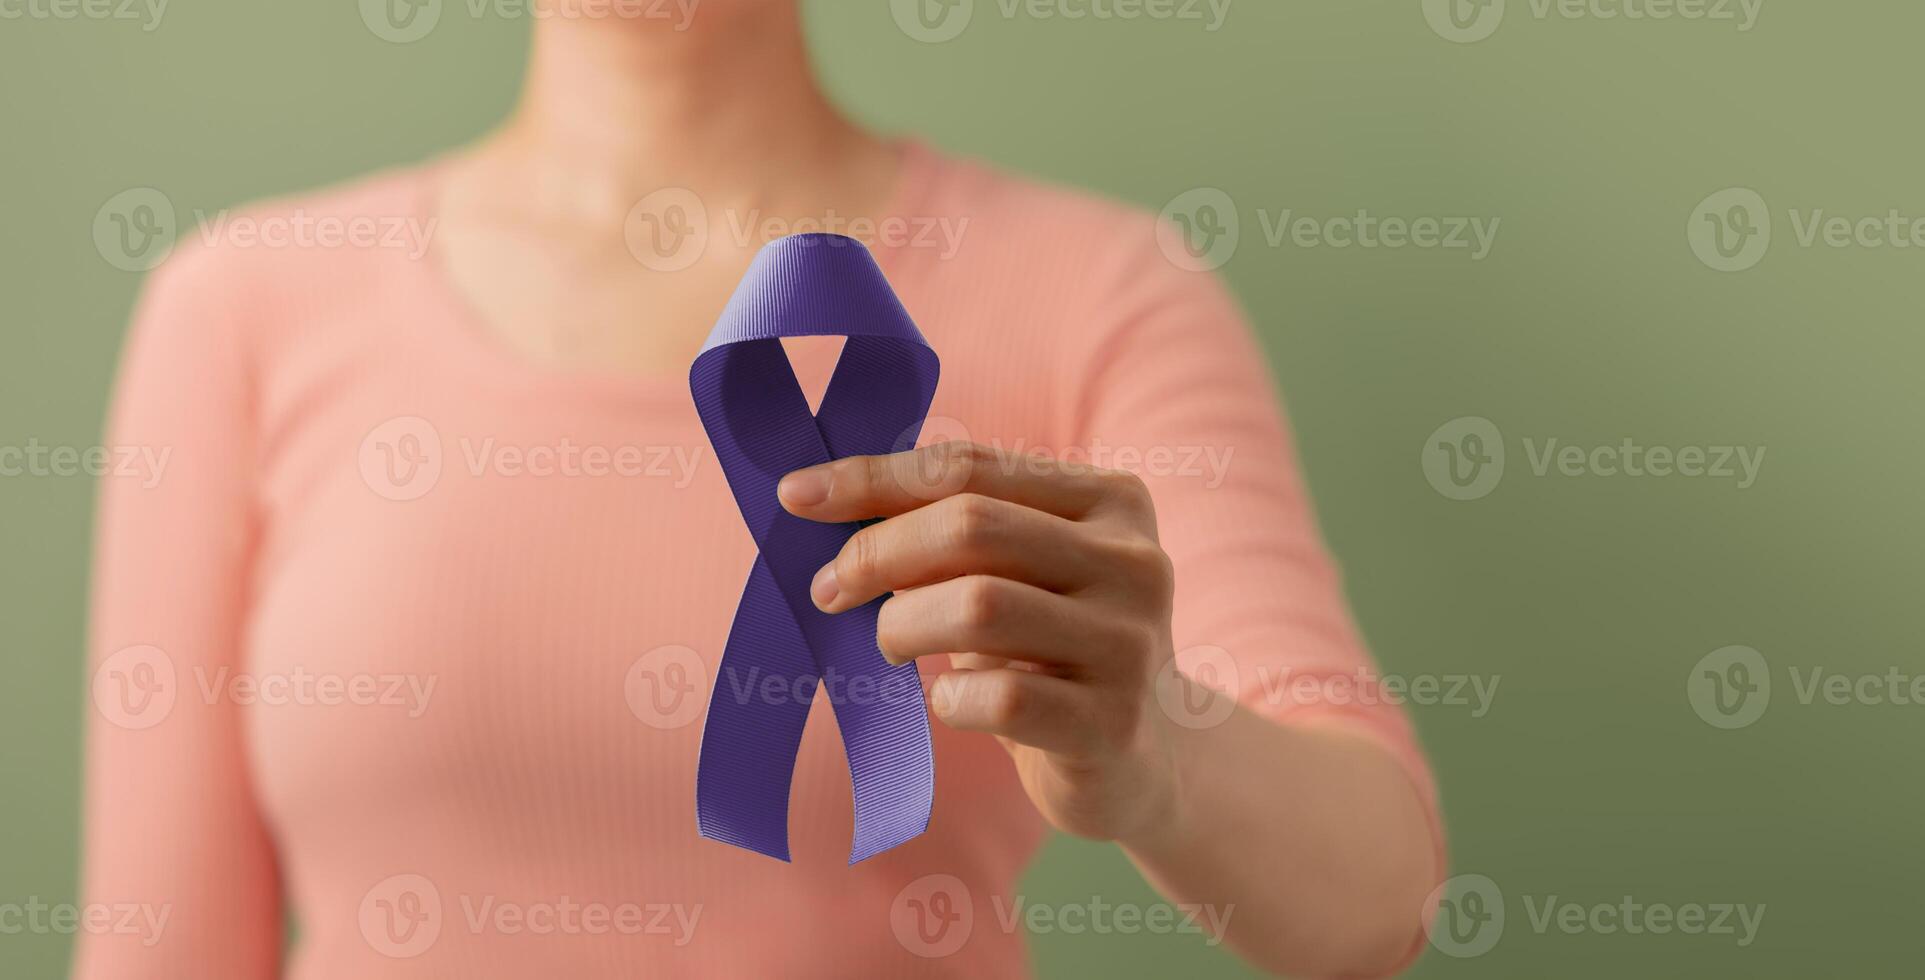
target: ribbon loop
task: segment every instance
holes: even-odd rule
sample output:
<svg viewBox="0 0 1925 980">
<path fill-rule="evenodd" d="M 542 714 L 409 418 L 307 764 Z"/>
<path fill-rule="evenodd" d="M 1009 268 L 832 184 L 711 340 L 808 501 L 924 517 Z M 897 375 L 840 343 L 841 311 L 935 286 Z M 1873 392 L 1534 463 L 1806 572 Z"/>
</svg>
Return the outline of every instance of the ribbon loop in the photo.
<svg viewBox="0 0 1925 980">
<path fill-rule="evenodd" d="M 776 485 L 787 472 L 852 455 L 884 454 L 913 446 L 933 399 L 940 365 L 866 248 L 843 235 L 811 234 L 777 240 L 759 252 L 690 370 L 693 401 L 758 551 L 729 634 L 705 724 L 697 776 L 697 816 L 701 835 L 788 861 L 787 811 L 795 757 L 817 685 L 825 686 L 843 737 L 851 773 L 855 819 L 852 864 L 910 840 L 926 830 L 933 801 L 933 756 L 927 715 L 916 666 L 887 664 L 875 643 L 879 600 L 832 617 L 816 609 L 808 593 L 814 573 L 834 558 L 860 526 L 813 523 L 786 513 L 776 499 Z M 781 344 L 781 337 L 847 336 L 821 405 L 813 416 Z"/>
</svg>

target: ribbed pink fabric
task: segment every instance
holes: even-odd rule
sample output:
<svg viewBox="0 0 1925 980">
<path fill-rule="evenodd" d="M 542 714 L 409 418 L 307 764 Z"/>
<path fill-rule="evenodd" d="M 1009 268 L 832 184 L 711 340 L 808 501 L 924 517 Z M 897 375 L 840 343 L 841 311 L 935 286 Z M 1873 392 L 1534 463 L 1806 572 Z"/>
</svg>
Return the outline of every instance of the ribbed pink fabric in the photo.
<svg viewBox="0 0 1925 980">
<path fill-rule="evenodd" d="M 703 705 L 752 550 L 679 376 L 639 380 L 539 368 L 488 337 L 429 260 L 377 244 L 267 248 L 227 241 L 188 245 L 151 278 L 125 353 L 110 440 L 172 451 L 158 483 L 108 477 L 100 517 L 92 638 L 95 678 L 88 775 L 85 901 L 167 909 L 161 935 L 90 933 L 80 941 L 78 977 L 369 980 L 390 978 L 1016 976 L 1028 973 L 1023 936 L 999 917 L 1046 832 L 995 740 L 936 727 L 938 798 L 927 836 L 851 869 L 849 784 L 831 714 L 818 704 L 796 769 L 791 866 L 697 838 L 691 797 Z M 1166 261 L 1147 215 L 912 148 L 894 214 L 963 229 L 956 253 L 913 237 L 877 248 L 881 263 L 944 362 L 930 433 L 1023 449 L 1092 450 L 1094 462 L 1144 471 L 1179 575 L 1176 638 L 1187 668 L 1277 718 L 1350 720 L 1394 746 L 1429 800 L 1430 778 L 1398 708 L 1306 700 L 1284 677 L 1349 677 L 1369 667 L 1310 511 L 1263 360 L 1221 284 Z M 425 218 L 427 168 L 249 212 L 255 218 Z M 974 913 L 963 942 L 927 916 L 932 888 Z M 834 350 L 815 346 L 796 354 L 805 388 L 825 381 Z"/>
</svg>

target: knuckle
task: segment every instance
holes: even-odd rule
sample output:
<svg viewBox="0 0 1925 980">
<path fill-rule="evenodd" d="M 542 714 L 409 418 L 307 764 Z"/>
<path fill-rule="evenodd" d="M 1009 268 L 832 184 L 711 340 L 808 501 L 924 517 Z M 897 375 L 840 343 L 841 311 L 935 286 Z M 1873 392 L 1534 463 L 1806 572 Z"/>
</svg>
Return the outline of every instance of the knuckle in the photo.
<svg viewBox="0 0 1925 980">
<path fill-rule="evenodd" d="M 1015 682 L 1016 678 L 1003 676 L 988 694 L 988 712 L 993 724 L 1001 728 L 1013 727 L 1027 717 L 1034 708 L 1035 698 L 1032 692 L 1024 686 Z"/>
<path fill-rule="evenodd" d="M 1002 591 L 991 578 L 978 576 L 961 580 L 958 601 L 958 618 L 964 627 L 973 631 L 981 631 L 992 625 L 1002 613 L 1005 601 Z"/>
<path fill-rule="evenodd" d="M 1134 512 L 1147 516 L 1153 516 L 1154 510 L 1152 495 L 1147 483 L 1135 472 L 1124 470 L 1105 470 L 1102 476 L 1108 495 Z"/>
<path fill-rule="evenodd" d="M 950 498 L 945 507 L 947 530 L 952 544 L 967 549 L 975 549 L 987 544 L 995 532 L 998 519 L 997 509 L 993 500 L 979 494 L 965 493 Z"/>
<path fill-rule="evenodd" d="M 972 485 L 979 470 L 987 468 L 994 460 L 994 452 L 980 443 L 964 441 L 948 441 L 930 447 L 938 478 L 942 485 L 959 487 Z"/>
<path fill-rule="evenodd" d="M 957 466 L 971 468 L 992 462 L 995 458 L 994 450 L 985 445 L 971 441 L 949 441 L 938 445 L 943 451 L 945 458 Z"/>
<path fill-rule="evenodd" d="M 1173 598 L 1176 580 L 1176 571 L 1173 559 L 1160 547 L 1156 546 L 1150 571 L 1152 583 L 1160 597 L 1166 600 Z"/>
<path fill-rule="evenodd" d="M 970 443 L 943 441 L 892 458 L 894 462 L 893 478 L 904 491 L 919 499 L 937 500 L 968 484 L 975 464 L 973 455 L 969 451 Z"/>
<path fill-rule="evenodd" d="M 1146 482 L 1135 472 L 1122 469 L 1107 469 L 1101 472 L 1112 492 L 1122 498 L 1147 500 L 1149 492 Z"/>
<path fill-rule="evenodd" d="M 1162 596 L 1171 593 L 1174 587 L 1175 573 L 1174 563 L 1166 551 L 1154 540 L 1132 537 L 1119 547 L 1116 559 L 1118 565 L 1127 570 L 1133 579 L 1142 583 L 1152 594 Z"/>
<path fill-rule="evenodd" d="M 877 456 L 860 456 L 843 461 L 860 492 L 866 496 L 873 495 L 890 485 L 891 475 L 887 457 Z"/>
<path fill-rule="evenodd" d="M 873 529 L 865 529 L 852 537 L 839 556 L 836 571 L 836 575 L 844 591 L 867 584 L 879 577 L 883 557 L 879 536 L 873 533 Z"/>
</svg>

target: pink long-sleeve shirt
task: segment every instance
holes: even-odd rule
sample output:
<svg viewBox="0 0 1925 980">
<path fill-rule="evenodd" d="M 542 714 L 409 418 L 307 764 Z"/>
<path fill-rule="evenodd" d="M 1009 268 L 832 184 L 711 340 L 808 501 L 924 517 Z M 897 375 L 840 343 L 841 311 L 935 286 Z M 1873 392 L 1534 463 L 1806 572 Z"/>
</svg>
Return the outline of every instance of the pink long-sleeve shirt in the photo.
<svg viewBox="0 0 1925 980">
<path fill-rule="evenodd" d="M 845 865 L 851 824 L 848 778 L 832 714 L 817 704 L 796 766 L 790 866 L 697 837 L 692 800 L 701 717 L 753 550 L 680 377 L 630 378 L 545 369 L 492 340 L 406 231 L 429 227 L 432 166 L 248 212 L 259 227 L 374 227 L 372 237 L 192 240 L 151 277 L 124 353 L 109 442 L 149 449 L 165 468 L 106 477 L 100 513 L 93 621 L 84 903 L 146 911 L 127 928 L 88 928 L 77 952 L 78 977 L 345 980 L 434 977 L 1015 976 L 1027 973 L 1024 938 L 1005 913 L 1046 831 L 996 740 L 935 725 L 936 805 L 927 835 L 856 867 Z M 1138 470 L 1150 484 L 1178 576 L 1175 633 L 1183 669 L 1285 724 L 1352 724 L 1395 749 L 1433 809 L 1431 781 L 1401 710 L 1356 693 L 1371 669 L 1317 531 L 1263 359 L 1220 282 L 1172 262 L 1147 215 L 913 147 L 877 258 L 944 363 L 928 438 L 958 437 Z M 826 380 L 834 350 L 815 346 L 795 353 L 805 388 Z"/>
</svg>

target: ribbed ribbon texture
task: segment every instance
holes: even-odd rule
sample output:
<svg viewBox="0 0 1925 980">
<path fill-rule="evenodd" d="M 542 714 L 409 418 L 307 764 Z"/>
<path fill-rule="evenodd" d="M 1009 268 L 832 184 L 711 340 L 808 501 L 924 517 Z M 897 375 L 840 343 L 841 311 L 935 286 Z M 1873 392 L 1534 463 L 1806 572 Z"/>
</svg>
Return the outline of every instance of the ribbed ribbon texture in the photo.
<svg viewBox="0 0 1925 980">
<path fill-rule="evenodd" d="M 695 807 L 702 836 L 789 861 L 788 807 L 795 757 L 818 684 L 825 688 L 842 734 L 855 797 L 851 865 L 908 841 L 927 829 L 933 801 L 934 766 L 928 717 L 915 664 L 892 666 L 881 657 L 875 631 L 881 599 L 834 616 L 818 611 L 808 593 L 815 572 L 832 560 L 861 525 L 812 523 L 789 514 L 777 502 L 776 483 L 791 471 L 848 456 L 885 454 L 913 448 L 936 390 L 939 363 L 864 245 L 843 235 L 811 234 L 777 240 L 759 252 L 690 370 L 691 393 L 713 449 L 759 552 L 740 600 L 713 689 L 700 750 Z M 814 416 L 789 363 L 781 337 L 846 336 L 839 361 Z"/>
</svg>

